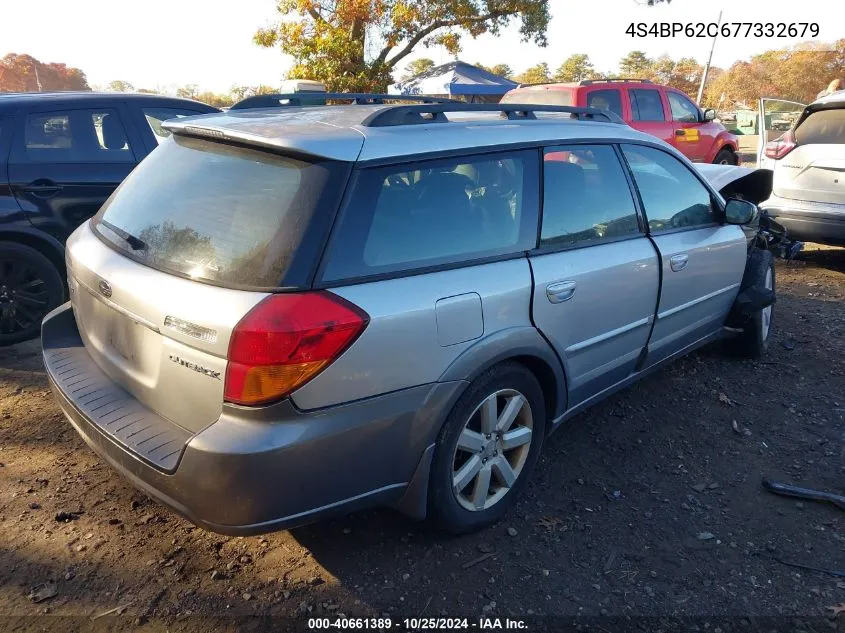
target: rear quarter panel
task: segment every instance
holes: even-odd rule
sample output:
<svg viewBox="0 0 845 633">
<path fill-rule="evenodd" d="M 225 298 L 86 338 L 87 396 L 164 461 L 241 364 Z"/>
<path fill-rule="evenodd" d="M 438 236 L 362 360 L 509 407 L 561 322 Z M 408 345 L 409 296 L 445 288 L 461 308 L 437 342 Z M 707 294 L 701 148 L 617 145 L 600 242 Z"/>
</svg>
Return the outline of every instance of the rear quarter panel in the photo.
<svg viewBox="0 0 845 633">
<path fill-rule="evenodd" d="M 336 288 L 332 291 L 365 310 L 370 318 L 369 324 L 358 340 L 336 361 L 314 379 L 293 394 L 292 398 L 297 407 L 308 410 L 365 398 L 418 385 L 436 382 L 453 362 L 470 346 L 480 344 L 488 337 L 509 328 L 530 326 L 531 273 L 527 259 L 523 257 L 511 260 Z"/>
</svg>

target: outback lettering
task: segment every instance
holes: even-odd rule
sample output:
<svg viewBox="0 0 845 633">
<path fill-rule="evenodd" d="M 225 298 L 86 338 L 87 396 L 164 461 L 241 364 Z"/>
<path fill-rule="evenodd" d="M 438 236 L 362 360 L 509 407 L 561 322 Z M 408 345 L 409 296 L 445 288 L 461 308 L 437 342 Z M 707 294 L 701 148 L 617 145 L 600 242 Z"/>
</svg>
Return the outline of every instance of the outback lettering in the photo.
<svg viewBox="0 0 845 633">
<path fill-rule="evenodd" d="M 179 364 L 185 367 L 208 376 L 215 379 L 220 380 L 221 372 L 211 370 L 189 361 L 187 361 L 178 356 L 171 354 L 168 358 L 173 362 Z"/>
</svg>

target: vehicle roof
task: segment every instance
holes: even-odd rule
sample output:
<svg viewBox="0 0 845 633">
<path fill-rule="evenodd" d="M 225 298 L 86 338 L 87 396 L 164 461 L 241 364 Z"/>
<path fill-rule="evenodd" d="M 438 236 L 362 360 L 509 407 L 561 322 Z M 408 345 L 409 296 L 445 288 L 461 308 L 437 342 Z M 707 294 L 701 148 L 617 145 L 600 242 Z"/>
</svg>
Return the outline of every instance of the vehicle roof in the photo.
<svg viewBox="0 0 845 633">
<path fill-rule="evenodd" d="M 656 83 L 649 80 L 623 79 L 625 80 L 586 80 L 578 82 L 560 82 L 533 84 L 522 85 L 512 89 L 510 92 L 517 92 L 537 90 L 582 89 L 587 89 L 597 87 L 603 88 L 610 87 L 619 87 L 623 86 L 634 87 L 647 86 L 651 88 L 661 87 L 675 90 L 672 87 Z"/>
<path fill-rule="evenodd" d="M 195 106 L 199 105 L 209 109 L 214 107 L 201 102 L 183 98 L 149 93 L 127 93 L 83 91 L 60 91 L 56 92 L 28 92 L 0 93 L 0 107 L 28 104 L 35 102 L 66 101 L 67 102 L 99 100 L 142 100 L 167 102 L 173 104 L 191 105 Z"/>
<path fill-rule="evenodd" d="M 845 90 L 842 90 L 832 93 L 814 101 L 809 105 L 817 105 L 822 104 L 826 105 L 831 104 L 845 104 Z"/>
<path fill-rule="evenodd" d="M 537 112 L 536 119 L 516 120 L 502 119 L 497 112 L 449 112 L 449 122 L 373 127 L 365 126 L 365 120 L 372 115 L 396 106 L 374 105 L 352 105 L 348 106 L 322 106 L 245 110 L 237 110 L 169 121 L 165 126 L 177 133 L 226 139 L 323 158 L 346 161 L 366 161 L 464 149 L 483 149 L 509 145 L 540 143 L 564 143 L 576 140 L 643 140 L 669 146 L 658 139 L 620 123 L 576 120 L 566 115 Z"/>
</svg>

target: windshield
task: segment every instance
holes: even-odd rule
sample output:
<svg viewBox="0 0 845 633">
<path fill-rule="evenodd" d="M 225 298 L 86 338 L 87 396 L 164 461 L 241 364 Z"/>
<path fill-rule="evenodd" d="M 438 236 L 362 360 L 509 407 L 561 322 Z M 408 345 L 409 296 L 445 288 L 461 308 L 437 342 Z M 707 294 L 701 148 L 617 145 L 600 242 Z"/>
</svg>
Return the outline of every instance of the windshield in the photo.
<svg viewBox="0 0 845 633">
<path fill-rule="evenodd" d="M 319 249 L 300 248 L 312 217 L 321 207 L 336 204 L 340 187 L 329 186 L 338 170 L 338 163 L 313 163 L 261 151 L 206 140 L 175 136 L 167 139 L 136 168 L 104 205 L 93 221 L 97 232 L 112 245 L 142 263 L 203 281 L 232 286 L 265 287 L 306 284 Z"/>
</svg>

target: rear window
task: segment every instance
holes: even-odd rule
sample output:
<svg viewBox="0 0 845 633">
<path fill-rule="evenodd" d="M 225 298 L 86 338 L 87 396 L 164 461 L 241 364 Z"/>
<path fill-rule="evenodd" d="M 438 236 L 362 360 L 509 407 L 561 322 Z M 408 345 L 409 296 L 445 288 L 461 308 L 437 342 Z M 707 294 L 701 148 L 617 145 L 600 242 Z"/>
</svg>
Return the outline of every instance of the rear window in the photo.
<svg viewBox="0 0 845 633">
<path fill-rule="evenodd" d="M 816 111 L 808 116 L 795 130 L 794 134 L 798 145 L 819 144 L 845 144 L 845 108 Z"/>
<path fill-rule="evenodd" d="M 234 287 L 269 288 L 281 286 L 301 287 L 307 285 L 322 245 L 321 241 L 343 188 L 343 177 L 346 167 L 341 163 L 304 161 L 267 152 L 198 139 L 175 136 L 166 140 L 132 172 L 95 217 L 94 225 L 101 236 L 124 253 L 146 265 L 203 281 Z"/>
<path fill-rule="evenodd" d="M 573 100 L 572 91 L 568 89 L 556 89 L 552 90 L 544 89 L 542 90 L 522 90 L 506 94 L 502 99 L 501 103 L 529 104 L 534 105 L 545 105 L 568 106 L 573 105 Z"/>
</svg>

